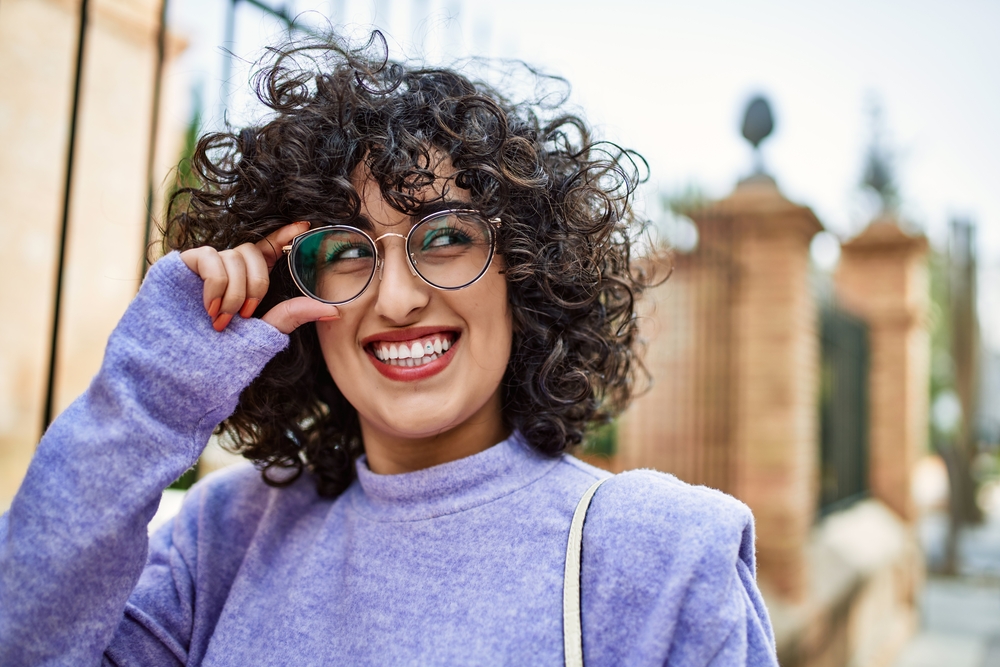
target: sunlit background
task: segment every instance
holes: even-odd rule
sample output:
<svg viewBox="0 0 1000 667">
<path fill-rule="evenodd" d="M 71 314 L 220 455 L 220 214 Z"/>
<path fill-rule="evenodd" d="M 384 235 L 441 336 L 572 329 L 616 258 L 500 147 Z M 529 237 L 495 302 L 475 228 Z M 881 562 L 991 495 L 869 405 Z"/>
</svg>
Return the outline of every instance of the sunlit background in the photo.
<svg viewBox="0 0 1000 667">
<path fill-rule="evenodd" d="M 697 3 L 583 0 L 576 2 L 515 0 L 499 3 L 453 0 L 332 0 L 325 2 L 296 1 L 272 6 L 307 27 L 333 25 L 362 44 L 373 26 L 385 31 L 395 57 L 415 58 L 434 64 L 453 64 L 464 55 L 520 59 L 571 82 L 573 103 L 606 138 L 639 151 L 650 163 L 650 192 L 679 193 L 692 187 L 708 196 L 723 196 L 752 166 L 749 147 L 738 132 L 745 103 L 753 95 L 764 94 L 774 106 L 775 132 L 762 146 L 766 166 L 788 198 L 811 207 L 829 230 L 845 238 L 860 230 L 877 211 L 878 202 L 861 185 L 867 151 L 876 140 L 890 155 L 900 193 L 902 217 L 940 246 L 946 242 L 948 220 L 958 217 L 977 222 L 982 286 L 1000 281 L 1000 130 L 1000 38 L 1000 5 L 988 1 L 895 3 L 851 1 L 832 3 L 703 1 Z M 284 23 L 247 2 L 236 4 L 233 39 L 227 43 L 227 1 L 171 0 L 169 24 L 191 41 L 175 73 L 186 80 L 205 129 L 220 128 L 227 105 L 231 124 L 256 118 L 248 99 L 247 74 L 263 47 L 286 35 Z M 984 336 L 993 347 L 1000 348 L 1000 294 L 985 288 L 979 293 Z"/>
<path fill-rule="evenodd" d="M 60 218 L 69 123 L 78 18 L 56 0 L 0 0 L 0 136 L 9 148 L 0 162 L 0 224 L 13 240 L 0 250 L 0 270 L 11 287 L 25 275 L 37 274 L 39 299 L 13 289 L 3 296 L 0 375 L 0 510 L 10 502 L 47 412 L 57 413 L 84 387 L 98 365 L 105 338 L 139 282 L 144 225 L 162 218 L 163 196 L 177 178 L 171 169 L 190 149 L 191 138 L 202 132 L 258 122 L 265 116 L 248 89 L 255 62 L 269 45 L 331 29 L 360 47 L 376 27 L 385 34 L 393 58 L 466 68 L 470 58 L 521 61 L 571 83 L 570 108 L 588 119 L 601 137 L 640 152 L 648 162 L 650 178 L 638 196 L 643 212 L 682 256 L 711 240 L 693 212 L 732 193 L 760 162 L 786 199 L 810 208 L 825 229 L 811 239 L 809 277 L 821 302 L 841 259 L 841 247 L 888 209 L 906 236 L 929 238 L 925 315 L 917 327 L 928 336 L 929 387 L 916 400 L 927 442 L 912 480 L 920 517 L 887 537 L 871 507 L 847 522 L 844 504 L 820 507 L 811 540 L 857 545 L 844 562 L 875 572 L 879 540 L 903 543 L 915 534 L 934 578 L 923 588 L 911 570 L 892 570 L 895 579 L 907 578 L 902 607 L 911 610 L 877 647 L 850 639 L 865 625 L 865 590 L 883 585 L 861 578 L 845 633 L 824 649 L 788 638 L 782 664 L 986 666 L 1000 660 L 1000 253 L 1000 3 L 985 0 L 899 2 L 846 0 L 824 3 L 703 0 L 698 2 L 508 0 L 502 3 L 465 0 L 165 0 L 165 66 L 157 70 L 154 47 L 160 0 L 90 0 L 94 36 L 83 81 L 78 166 Z M 781 638 L 825 622 L 822 604 L 765 589 Z M 948 514 L 949 473 L 941 455 L 968 434 L 967 475 L 979 509 Z M 756 156 L 740 131 L 748 101 L 758 95 L 770 102 L 775 128 Z M 133 32 L 132 51 L 102 47 L 110 16 Z M 56 281 L 58 219 L 69 221 L 65 276 Z M 55 337 L 50 296 L 58 283 L 64 285 L 62 323 Z M 881 193 L 870 187 L 873 158 L 884 168 L 887 181 Z M 117 262 L 115 252 L 84 266 L 126 235 L 127 258 Z M 683 262 L 668 299 L 684 305 Z M 135 149 L 133 164 L 120 173 L 125 147 L 111 148 L 116 138 Z M 968 296 L 978 317 L 962 319 L 958 301 Z M 100 237 L 86 230 L 86 220 L 104 220 Z M 829 647 L 844 644 L 843 656 L 830 658 Z M 66 82 L 44 90 L 48 76 Z M 971 283 L 959 268 L 971 264 Z"/>
</svg>

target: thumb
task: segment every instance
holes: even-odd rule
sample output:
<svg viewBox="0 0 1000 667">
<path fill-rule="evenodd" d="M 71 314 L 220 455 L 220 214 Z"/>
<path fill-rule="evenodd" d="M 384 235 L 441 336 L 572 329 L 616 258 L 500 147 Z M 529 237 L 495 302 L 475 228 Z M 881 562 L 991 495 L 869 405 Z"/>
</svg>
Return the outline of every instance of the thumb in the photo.
<svg viewBox="0 0 1000 667">
<path fill-rule="evenodd" d="M 261 319 L 286 334 L 307 323 L 321 319 L 330 318 L 336 319 L 340 317 L 339 309 L 335 306 L 307 297 L 297 297 L 281 302 L 265 314 Z"/>
</svg>

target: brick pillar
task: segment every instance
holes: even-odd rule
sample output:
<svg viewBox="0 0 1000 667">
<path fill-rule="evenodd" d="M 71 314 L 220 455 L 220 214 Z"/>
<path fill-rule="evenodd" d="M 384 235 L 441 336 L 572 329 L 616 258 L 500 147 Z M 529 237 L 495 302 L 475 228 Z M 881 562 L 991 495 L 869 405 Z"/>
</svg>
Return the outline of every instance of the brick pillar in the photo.
<svg viewBox="0 0 1000 667">
<path fill-rule="evenodd" d="M 651 290 L 639 303 L 641 333 L 648 344 L 643 360 L 653 380 L 652 386 L 635 400 L 618 426 L 618 453 L 609 467 L 616 470 L 648 467 L 668 472 L 687 482 L 705 485 L 732 493 L 732 436 L 736 421 L 732 387 L 734 322 L 732 302 L 735 268 L 732 235 L 727 228 L 701 227 L 698 249 L 692 254 L 678 254 L 672 259 L 673 273 L 667 282 Z"/>
<path fill-rule="evenodd" d="M 742 182 L 730 196 L 693 215 L 699 226 L 725 224 L 733 230 L 739 275 L 734 301 L 734 339 L 735 357 L 733 381 L 736 423 L 733 435 L 733 493 L 752 508 L 756 521 L 759 578 L 781 597 L 794 602 L 804 599 L 806 585 L 805 546 L 814 517 L 817 491 L 818 414 L 817 403 L 819 354 L 816 306 L 810 286 L 808 248 L 812 236 L 823 228 L 811 209 L 792 203 L 781 194 L 771 178 L 757 176 Z"/>
<path fill-rule="evenodd" d="M 929 339 L 925 324 L 929 295 L 926 256 L 928 245 L 925 237 L 906 235 L 892 218 L 882 218 L 872 222 L 860 235 L 843 245 L 841 260 L 835 277 L 837 297 L 842 306 L 866 320 L 871 330 L 869 481 L 872 495 L 885 503 L 907 521 L 915 518 L 910 486 L 912 469 L 917 457 L 926 445 L 928 411 Z"/>
</svg>

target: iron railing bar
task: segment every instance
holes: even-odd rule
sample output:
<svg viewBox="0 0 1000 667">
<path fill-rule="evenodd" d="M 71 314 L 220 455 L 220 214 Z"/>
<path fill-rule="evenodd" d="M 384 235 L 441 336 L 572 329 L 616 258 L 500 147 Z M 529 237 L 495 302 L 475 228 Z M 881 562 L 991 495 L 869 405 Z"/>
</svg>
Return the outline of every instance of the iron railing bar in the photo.
<svg viewBox="0 0 1000 667">
<path fill-rule="evenodd" d="M 61 225 L 58 250 L 50 345 L 49 364 L 42 429 L 43 434 L 52 421 L 54 408 L 55 380 L 58 358 L 58 347 L 61 306 L 71 201 L 75 149 L 84 61 L 85 42 L 88 20 L 88 0 L 81 0 L 76 63 L 70 120 Z"/>
<path fill-rule="evenodd" d="M 156 47 L 156 55 L 154 71 L 151 119 L 147 161 L 147 181 L 146 206 L 141 263 L 141 278 L 144 278 L 149 266 L 149 247 L 151 242 L 153 221 L 155 165 L 157 140 L 158 136 L 163 73 L 166 51 L 167 16 L 168 0 L 161 0 Z"/>
<path fill-rule="evenodd" d="M 298 30 L 316 38 L 323 38 L 323 35 L 306 26 L 296 22 L 295 18 L 290 15 L 287 4 L 277 9 L 268 5 L 261 0 L 235 0 L 234 4 L 240 1 L 245 2 L 259 9 L 265 13 L 280 19 L 285 23 L 287 28 Z"/>
<path fill-rule="evenodd" d="M 222 78 L 222 87 L 219 104 L 224 126 L 230 103 L 232 68 L 232 61 L 236 56 L 234 51 L 236 38 L 236 13 L 237 5 L 242 1 L 258 9 L 264 13 L 279 19 L 284 23 L 287 29 L 300 31 L 320 40 L 324 39 L 324 35 L 308 27 L 295 22 L 286 5 L 276 9 L 260 0 L 230 0 L 225 18 L 224 55 Z"/>
<path fill-rule="evenodd" d="M 232 61 L 234 57 L 235 39 L 235 16 L 238 0 L 230 0 L 226 11 L 224 42 L 224 55 L 222 77 L 222 87 L 220 97 L 220 110 L 222 114 L 222 123 L 226 124 L 226 115 L 229 105 L 230 90 L 232 71 Z"/>
</svg>

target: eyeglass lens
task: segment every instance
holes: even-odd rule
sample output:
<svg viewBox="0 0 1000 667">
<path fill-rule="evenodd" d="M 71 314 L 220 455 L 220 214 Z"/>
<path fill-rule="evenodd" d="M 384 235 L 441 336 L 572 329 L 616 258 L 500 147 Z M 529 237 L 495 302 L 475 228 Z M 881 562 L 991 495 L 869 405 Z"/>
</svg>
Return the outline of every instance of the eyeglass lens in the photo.
<svg viewBox="0 0 1000 667">
<path fill-rule="evenodd" d="M 457 289 L 474 282 L 486 270 L 491 258 L 491 230 L 488 222 L 476 213 L 450 211 L 426 218 L 414 228 L 408 238 L 407 252 L 414 268 L 422 278 L 433 286 L 444 289 Z M 360 231 L 347 227 L 330 227 L 306 236 L 295 247 L 290 257 L 290 266 L 300 286 L 310 295 L 326 302 L 343 303 L 358 297 L 369 286 L 375 271 L 375 251 L 371 239 Z"/>
</svg>

